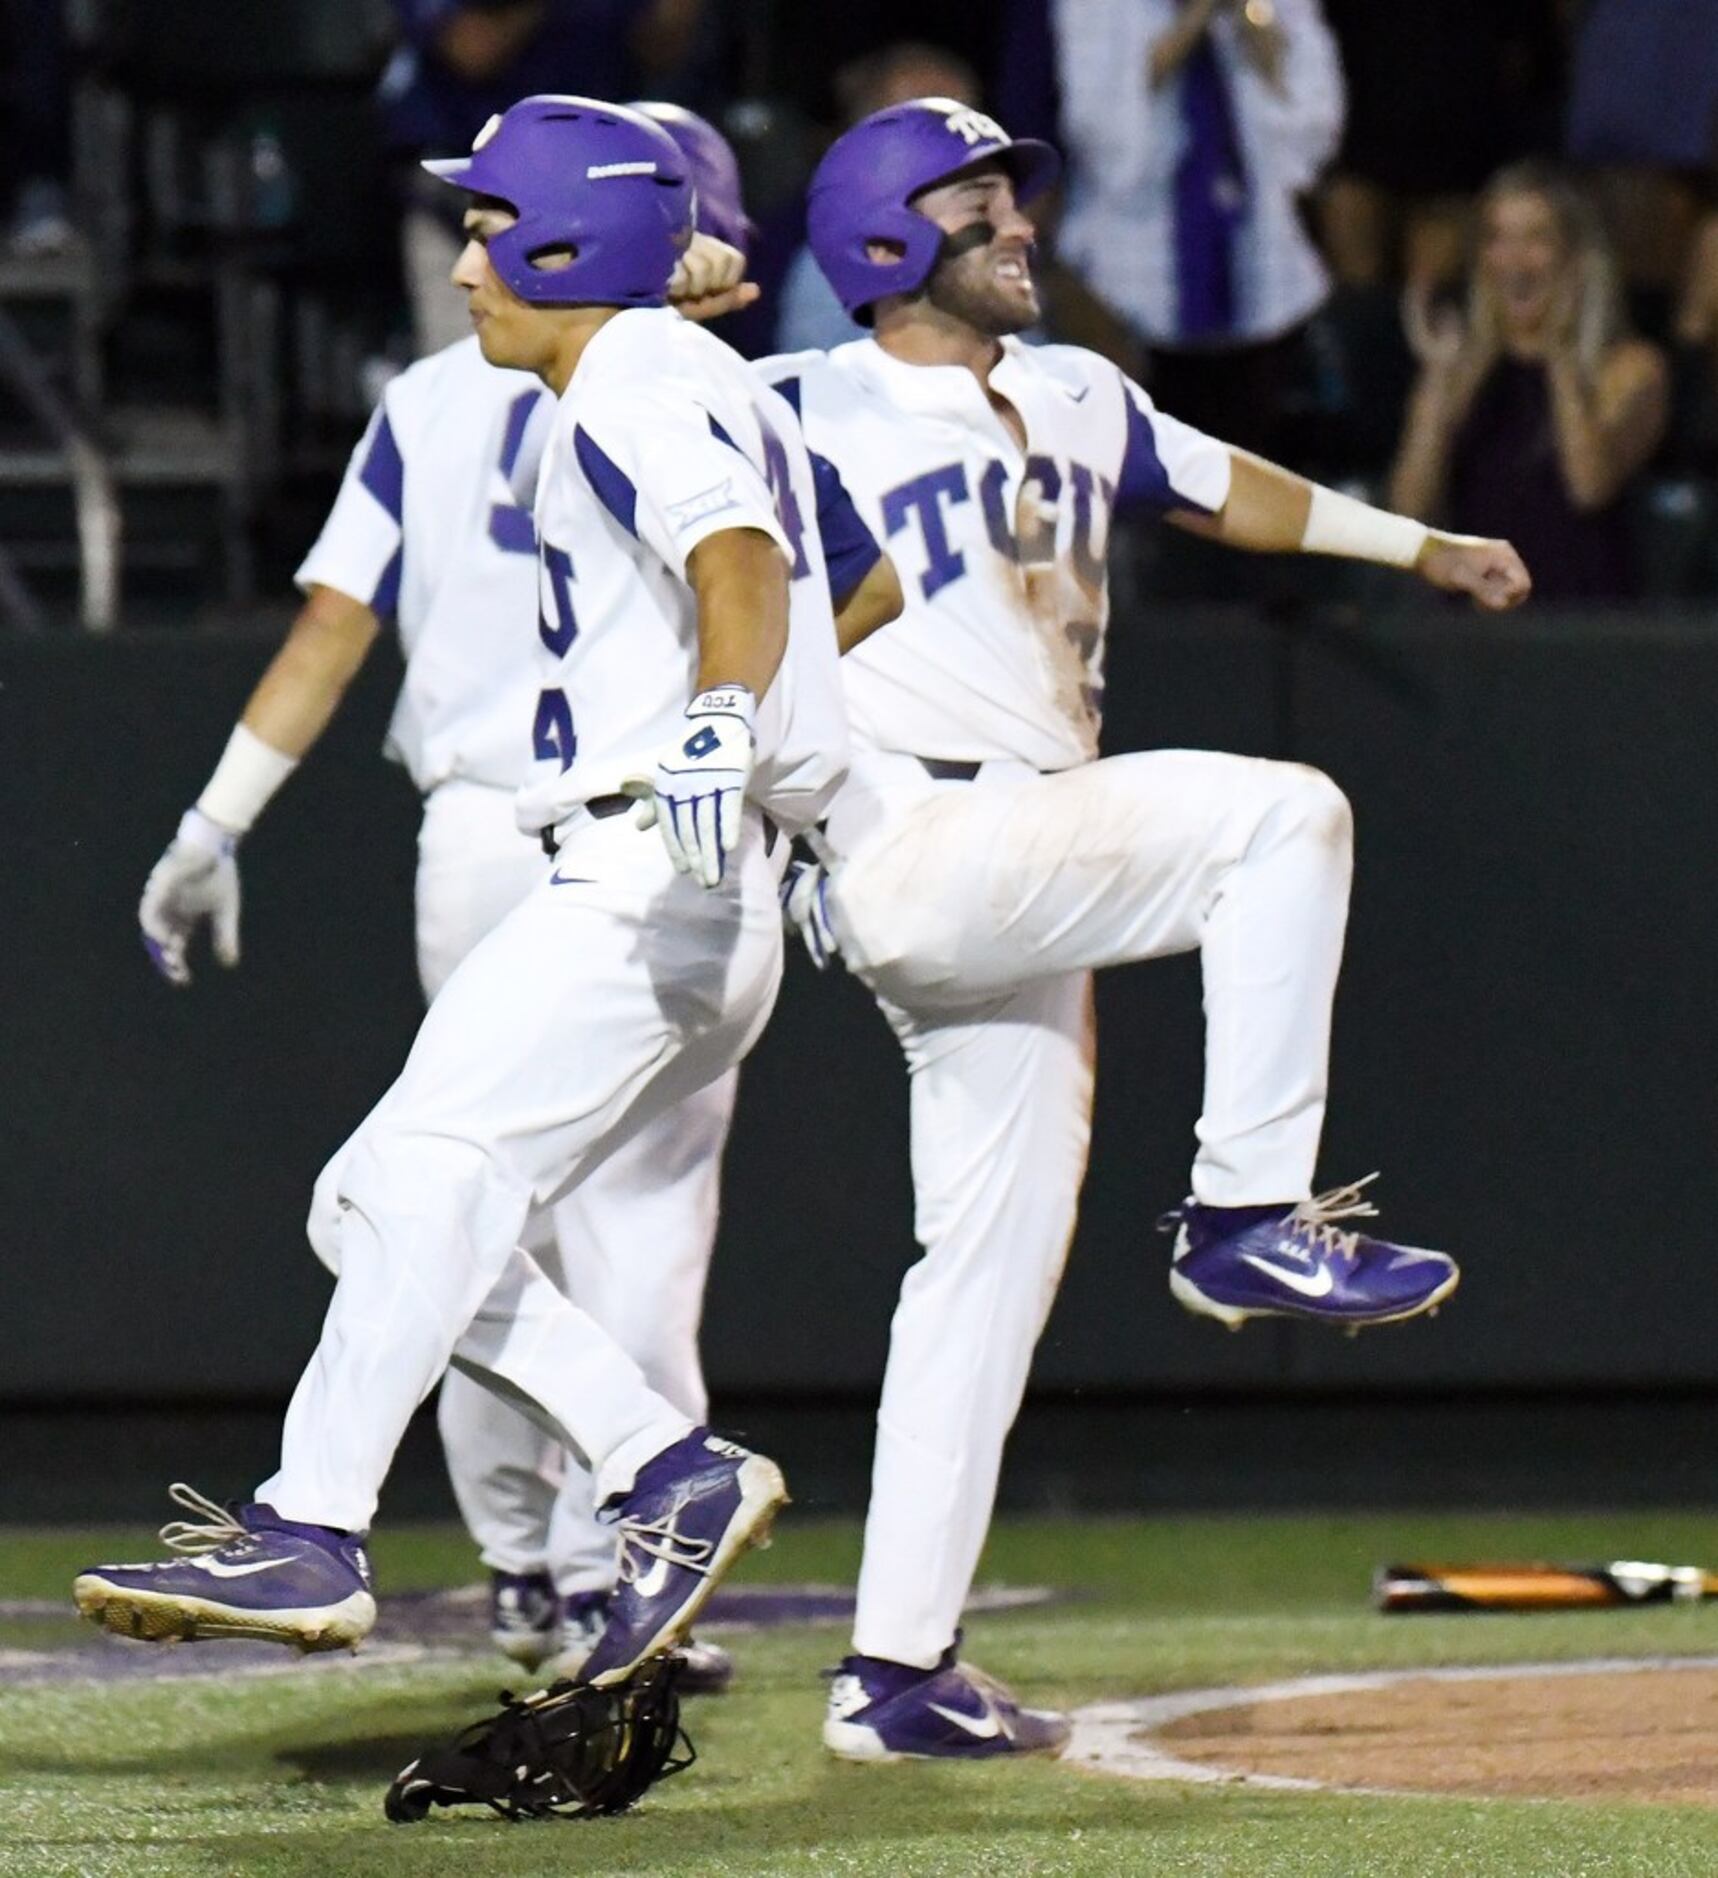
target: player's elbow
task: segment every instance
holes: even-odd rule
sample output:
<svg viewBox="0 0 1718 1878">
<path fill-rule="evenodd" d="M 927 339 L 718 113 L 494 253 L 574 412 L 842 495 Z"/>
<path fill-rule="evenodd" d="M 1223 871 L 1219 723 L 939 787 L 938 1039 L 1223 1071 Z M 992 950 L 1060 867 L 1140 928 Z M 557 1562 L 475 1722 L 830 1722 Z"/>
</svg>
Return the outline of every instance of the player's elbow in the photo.
<svg viewBox="0 0 1718 1878">
<path fill-rule="evenodd" d="M 702 610 L 749 603 L 762 615 L 779 613 L 785 627 L 790 565 L 778 542 L 761 529 L 739 526 L 709 535 L 694 548 L 687 562 L 687 578 Z"/>
<path fill-rule="evenodd" d="M 1295 812 L 1308 835 L 1326 847 L 1345 856 L 1352 852 L 1354 833 L 1353 811 L 1347 795 L 1327 773 L 1309 766 L 1295 765 Z"/>
<path fill-rule="evenodd" d="M 891 559 L 886 555 L 880 557 L 861 582 L 843 602 L 835 615 L 839 651 L 844 655 L 877 631 L 899 617 L 904 609 L 905 598 L 898 574 Z"/>
<path fill-rule="evenodd" d="M 892 560 L 886 555 L 880 558 L 865 582 L 872 619 L 872 631 L 888 624 L 900 616 L 905 606 L 905 596 L 898 572 Z"/>
<path fill-rule="evenodd" d="M 347 686 L 366 658 L 380 631 L 380 620 L 371 608 L 329 586 L 313 586 L 289 633 L 280 656 L 282 665 L 299 674 L 305 683 L 337 695 Z"/>
</svg>

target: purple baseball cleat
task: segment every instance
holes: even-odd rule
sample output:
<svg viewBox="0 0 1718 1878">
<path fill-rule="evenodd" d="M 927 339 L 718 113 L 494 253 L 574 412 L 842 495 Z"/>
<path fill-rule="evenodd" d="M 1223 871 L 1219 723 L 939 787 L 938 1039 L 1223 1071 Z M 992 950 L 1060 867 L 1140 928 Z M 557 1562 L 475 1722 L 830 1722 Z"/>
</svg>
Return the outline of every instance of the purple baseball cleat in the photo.
<svg viewBox="0 0 1718 1878">
<path fill-rule="evenodd" d="M 623 1681 L 645 1659 L 679 1645 L 717 1584 L 748 1547 L 767 1545 L 773 1517 L 789 1496 L 776 1464 L 699 1428 L 645 1464 L 632 1489 L 606 1507 L 618 1523 L 621 1549 L 620 1582 L 610 1596 L 607 1625 L 583 1666 L 584 1679 L 600 1687 Z"/>
<path fill-rule="evenodd" d="M 848 1656 L 833 1676 L 823 1734 L 824 1747 L 840 1758 L 868 1761 L 932 1758 L 974 1759 L 1023 1754 L 1060 1755 L 1070 1738 L 1071 1722 L 1059 1712 L 1024 1708 L 1006 1687 L 972 1666 L 958 1663 L 953 1645 L 938 1665 L 928 1670 L 865 1656 Z"/>
<path fill-rule="evenodd" d="M 681 1667 L 675 1685 L 681 1695 L 711 1695 L 725 1693 L 734 1679 L 735 1668 L 732 1654 L 719 1645 L 688 1636 L 675 1651 Z"/>
<path fill-rule="evenodd" d="M 553 1678 L 579 1680 L 584 1677 L 587 1663 L 604 1632 L 608 1619 L 609 1593 L 569 1594 L 563 1601 L 558 1641 L 547 1671 Z M 723 1693 L 730 1686 L 735 1671 L 732 1657 L 723 1647 L 688 1636 L 672 1653 L 680 1664 L 674 1687 L 680 1696 Z"/>
<path fill-rule="evenodd" d="M 608 1621 L 609 1594 L 605 1591 L 566 1594 L 561 1600 L 549 1671 L 554 1679 L 580 1680 L 583 1676 L 584 1667 L 602 1636 Z"/>
<path fill-rule="evenodd" d="M 181 1482 L 169 1489 L 172 1501 L 201 1518 L 171 1522 L 160 1530 L 163 1542 L 183 1557 L 152 1563 L 93 1567 L 76 1578 L 72 1591 L 80 1614 L 121 1636 L 153 1641 L 247 1638 L 289 1643 L 304 1652 L 356 1647 L 377 1618 L 371 1571 L 362 1536 L 282 1519 L 267 1505 L 256 1503 L 221 1508 Z"/>
<path fill-rule="evenodd" d="M 551 1576 L 545 1571 L 514 1573 L 492 1569 L 490 1576 L 490 1638 L 496 1649 L 523 1667 L 534 1670 L 557 1649 L 557 1627 L 560 1605 Z"/>
<path fill-rule="evenodd" d="M 1187 1310 L 1215 1318 L 1235 1330 L 1251 1317 L 1278 1316 L 1326 1322 L 1352 1329 L 1393 1322 L 1434 1310 L 1460 1283 L 1460 1267 L 1444 1252 L 1400 1245 L 1336 1226 L 1336 1220 L 1375 1216 L 1376 1208 L 1359 1196 L 1373 1176 L 1296 1204 L 1214 1209 L 1190 1200 L 1163 1217 L 1159 1229 L 1177 1231 L 1169 1288 Z"/>
</svg>

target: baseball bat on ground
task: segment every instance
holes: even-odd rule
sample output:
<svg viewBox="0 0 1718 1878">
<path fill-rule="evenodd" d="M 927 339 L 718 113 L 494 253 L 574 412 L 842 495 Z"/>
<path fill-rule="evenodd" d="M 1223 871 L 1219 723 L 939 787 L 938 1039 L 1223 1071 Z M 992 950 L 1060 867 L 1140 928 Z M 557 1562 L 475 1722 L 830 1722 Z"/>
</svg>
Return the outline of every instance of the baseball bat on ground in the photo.
<svg viewBox="0 0 1718 1878">
<path fill-rule="evenodd" d="M 1388 1564 L 1373 1575 L 1374 1606 L 1383 1613 L 1446 1612 L 1485 1610 L 1520 1611 L 1584 1608 L 1611 1608 L 1694 1602 L 1718 1596 L 1718 1576 L 1696 1566 L 1673 1566 L 1636 1560 L 1599 1564 L 1507 1563 Z"/>
</svg>

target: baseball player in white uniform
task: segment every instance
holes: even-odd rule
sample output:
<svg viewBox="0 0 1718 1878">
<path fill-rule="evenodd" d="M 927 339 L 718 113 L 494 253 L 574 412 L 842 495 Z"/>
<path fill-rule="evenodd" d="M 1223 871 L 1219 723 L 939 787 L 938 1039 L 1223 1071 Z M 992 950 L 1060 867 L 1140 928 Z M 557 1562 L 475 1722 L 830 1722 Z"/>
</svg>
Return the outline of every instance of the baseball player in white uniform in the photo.
<svg viewBox="0 0 1718 1878">
<path fill-rule="evenodd" d="M 555 401 L 536 377 L 489 366 L 472 336 L 393 379 L 352 457 L 332 512 L 296 577 L 307 599 L 290 635 L 247 705 L 218 770 L 152 874 L 139 912 L 147 947 L 171 982 L 189 983 L 188 944 L 206 919 L 228 964 L 238 960 L 238 842 L 325 725 L 388 617 L 397 624 L 406 670 L 386 744 L 424 796 L 416 892 L 419 977 L 432 999 L 458 962 L 542 877 L 546 857 L 517 827 L 512 800 L 530 768 L 528 729 L 537 694 L 536 539 L 528 503 Z M 548 1273 L 621 1341 L 661 1393 L 696 1421 L 708 1411 L 697 1350 L 698 1323 L 718 1213 L 720 1161 L 737 1084 L 732 1072 L 652 1123 L 549 1211 L 534 1212 L 522 1241 Z M 599 1635 L 617 1564 L 613 1530 L 595 1518 L 589 1475 L 490 1390 L 451 1370 L 439 1393 L 438 1416 L 457 1502 L 490 1571 L 490 1626 L 496 1646 L 530 1668 L 551 1656 L 570 1675 Z M 698 318 L 726 309 L 748 234 L 733 155 L 714 128 L 680 107 L 645 105 L 695 163 L 700 235 L 676 279 L 675 299 Z M 896 595 L 890 570 L 826 466 L 819 465 L 819 520 L 844 644 L 891 617 Z M 679 1683 L 684 1692 L 725 1686 L 732 1664 L 717 1646 L 691 1643 Z M 328 1245 L 341 1165 L 332 1161 L 318 1183 L 312 1243 Z"/>
<path fill-rule="evenodd" d="M 322 730 L 389 615 L 396 624 L 407 667 L 386 746 L 424 795 L 417 878 L 419 978 L 431 998 L 470 949 L 538 883 L 546 857 L 514 824 L 513 797 L 529 772 L 528 724 L 537 698 L 537 537 L 528 511 L 554 400 L 535 376 L 490 367 L 473 336 L 396 376 L 354 452 L 328 522 L 298 572 L 305 608 L 245 709 L 219 769 L 150 877 L 140 912 L 146 944 L 166 978 L 186 985 L 191 935 L 209 919 L 226 963 L 238 960 L 238 841 Z M 707 1413 L 696 1345 L 736 1079 L 730 1073 L 651 1124 L 553 1208 L 531 1216 L 524 1241 L 539 1264 L 616 1336 L 664 1396 L 696 1421 Z M 588 1470 L 571 1466 L 524 1416 L 458 1371 L 449 1371 L 436 1407 L 455 1496 L 490 1571 L 490 1631 L 500 1650 L 532 1669 L 550 1655 L 570 1674 L 600 1633 L 617 1562 L 613 1532 L 594 1516 Z M 675 105 L 643 105 L 696 165 L 699 235 L 675 290 L 690 311 L 718 310 L 749 233 L 734 156 L 716 128 Z M 819 521 L 844 643 L 876 628 L 896 606 L 891 572 L 827 466 L 819 466 Z M 716 1645 L 694 1643 L 682 1667 L 682 1691 L 725 1686 L 733 1665 Z M 333 1213 L 341 1164 L 334 1160 L 318 1182 L 314 1211 Z M 313 1243 L 331 1243 L 326 1223 L 311 1229 Z"/>
<path fill-rule="evenodd" d="M 486 359 L 538 374 L 557 397 L 536 498 L 540 678 L 531 718 L 533 773 L 519 800 L 519 826 L 553 852 L 556 865 L 456 969 L 432 1006 L 404 1072 L 342 1154 L 327 1258 L 340 1275 L 321 1343 L 288 1411 L 280 1469 L 254 1502 L 223 1511 L 182 1488 L 175 1495 L 204 1516 L 163 1534 L 191 1560 L 92 1569 L 74 1587 L 84 1614 L 139 1637 L 261 1635 L 320 1649 L 355 1642 L 374 1621 L 364 1534 L 405 1421 L 449 1361 L 523 1408 L 588 1463 L 619 1540 L 619 1579 L 584 1674 L 607 1683 L 678 1641 L 732 1559 L 763 1534 L 785 1494 L 774 1464 L 719 1440 L 651 1388 L 635 1362 L 518 1247 L 530 1214 L 573 1190 L 656 1119 L 726 1075 L 767 1020 L 781 966 L 772 843 L 822 813 L 844 769 L 846 737 L 812 468 L 791 413 L 730 350 L 665 308 L 668 281 L 691 233 L 690 165 L 661 127 L 623 107 L 549 96 L 525 101 L 486 128 L 472 156 L 432 167 L 476 197 L 460 269 Z"/>
<path fill-rule="evenodd" d="M 948 100 L 923 100 L 875 113 L 832 146 L 811 187 L 809 242 L 833 287 L 874 338 L 763 364 L 895 560 L 908 598 L 902 619 L 843 665 L 856 757 L 822 836 L 828 868 L 799 876 L 788 898 L 819 957 L 835 946 L 876 994 L 907 1055 L 920 1262 L 908 1273 L 893 1324 L 851 1654 L 833 1681 L 824 1740 L 837 1755 L 869 1759 L 1060 1751 L 1068 1727 L 956 1661 L 957 1623 L 990 1519 L 1001 1456 L 1067 1250 L 1086 1160 L 1092 1087 L 1091 970 L 1197 948 L 1204 973 L 1207 1071 L 1190 1200 L 1180 1210 L 1172 1286 L 1183 1303 L 1233 1324 L 1266 1312 L 1364 1325 L 1432 1309 L 1458 1282 L 1448 1256 L 1366 1237 L 1337 1223 L 1372 1210 L 1352 1187 L 1312 1197 L 1351 866 L 1349 805 L 1329 778 L 1301 766 L 1186 750 L 1097 758 L 1109 521 L 1117 501 L 1136 500 L 1236 547 L 1338 554 L 1396 564 L 1496 610 L 1526 597 L 1527 575 L 1508 544 L 1446 537 L 1308 483 L 1179 424 L 1099 355 L 1015 338 L 1039 318 L 1024 200 L 1055 176 L 1055 154 Z"/>
</svg>

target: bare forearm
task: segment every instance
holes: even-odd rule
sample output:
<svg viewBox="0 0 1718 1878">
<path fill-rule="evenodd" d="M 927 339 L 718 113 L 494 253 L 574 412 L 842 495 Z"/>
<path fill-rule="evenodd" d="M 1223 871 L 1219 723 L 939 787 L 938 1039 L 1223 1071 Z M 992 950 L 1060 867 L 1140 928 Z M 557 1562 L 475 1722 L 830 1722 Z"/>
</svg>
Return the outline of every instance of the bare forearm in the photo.
<svg viewBox="0 0 1718 1878">
<path fill-rule="evenodd" d="M 380 630 L 377 616 L 368 607 L 330 588 L 318 587 L 311 592 L 285 640 L 250 697 L 241 720 L 253 734 L 282 755 L 301 758 L 323 733 Z"/>
<path fill-rule="evenodd" d="M 1212 518 L 1175 518 L 1186 528 L 1229 546 L 1255 552 L 1324 554 L 1409 568 L 1415 566 L 1430 532 L 1420 523 L 1318 485 L 1251 454 L 1233 450 L 1231 488 L 1223 508 Z"/>
<path fill-rule="evenodd" d="M 1430 521 L 1443 506 L 1455 429 L 1450 392 L 1437 382 L 1422 381 L 1410 401 L 1405 429 L 1391 475 L 1389 500 L 1396 511 Z"/>
<path fill-rule="evenodd" d="M 1256 552 L 1297 552 L 1302 545 L 1313 487 L 1307 480 L 1247 452 L 1231 450 L 1231 485 L 1223 508 L 1210 517 L 1181 513 L 1172 518 L 1186 530 L 1229 546 Z"/>
<path fill-rule="evenodd" d="M 1504 611 L 1520 604 L 1531 591 L 1531 581 L 1515 550 L 1506 542 L 1443 534 L 1401 514 L 1379 509 L 1241 452 L 1232 452 L 1232 481 L 1228 499 L 1215 517 L 1173 516 L 1174 521 L 1191 531 L 1242 549 L 1327 555 L 1410 571 L 1440 590 L 1465 594 L 1486 611 Z"/>
<path fill-rule="evenodd" d="M 1599 416 L 1596 393 L 1574 356 L 1566 353 L 1553 357 L 1548 364 L 1554 431 L 1559 465 L 1570 500 L 1578 510 L 1590 511 L 1603 507 L 1615 497 L 1633 466 L 1618 453 Z"/>
<path fill-rule="evenodd" d="M 836 612 L 838 650 L 843 656 L 879 629 L 898 617 L 904 606 L 904 597 L 897 572 L 891 559 L 883 554 Z"/>
<path fill-rule="evenodd" d="M 786 650 L 788 625 L 788 566 L 777 543 L 758 529 L 741 528 L 722 531 L 703 540 L 688 561 L 688 577 L 697 601 L 699 650 L 698 693 L 725 686 L 746 686 L 760 702 L 773 680 Z"/>
</svg>

